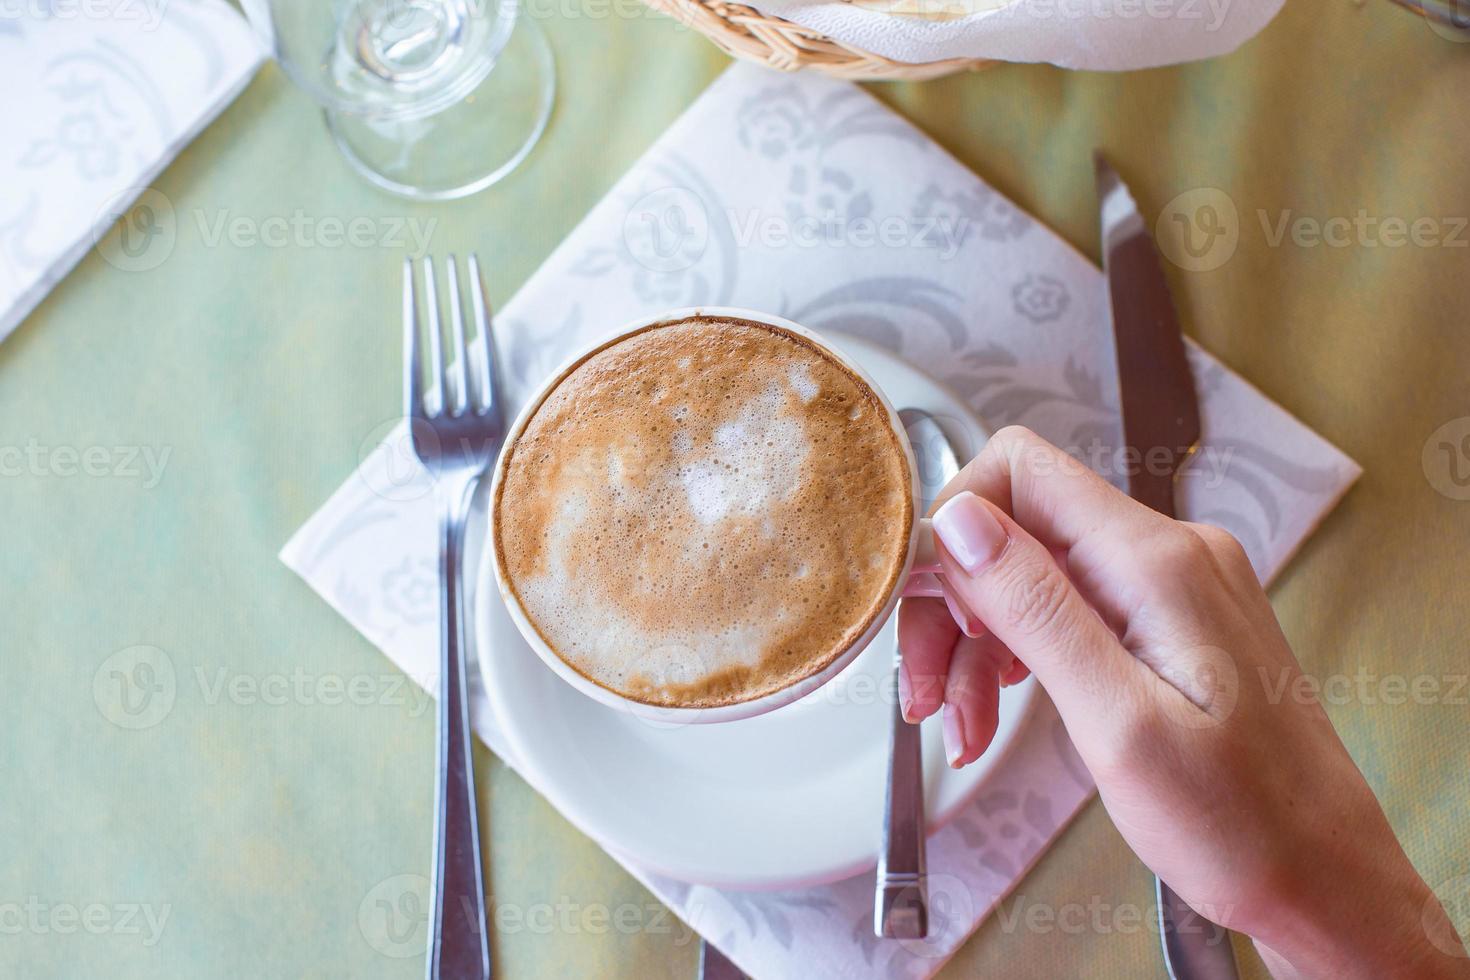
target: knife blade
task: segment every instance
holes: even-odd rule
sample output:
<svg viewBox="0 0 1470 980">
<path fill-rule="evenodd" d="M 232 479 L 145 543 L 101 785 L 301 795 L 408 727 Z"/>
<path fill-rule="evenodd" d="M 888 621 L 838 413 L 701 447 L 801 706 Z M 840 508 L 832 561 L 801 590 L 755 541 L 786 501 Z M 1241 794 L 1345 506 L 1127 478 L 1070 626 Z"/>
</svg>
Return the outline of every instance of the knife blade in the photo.
<svg viewBox="0 0 1470 980">
<path fill-rule="evenodd" d="M 1201 433 L 1198 399 L 1181 332 L 1159 254 L 1130 191 L 1101 153 L 1095 159 L 1105 277 L 1115 341 L 1125 448 L 1127 488 L 1130 496 L 1171 518 L 1175 516 L 1175 485 L 1178 472 L 1197 447 Z M 1159 922 L 1165 964 L 1172 980 L 1233 980 L 1239 976 L 1227 930 L 1192 910 L 1162 880 L 1156 879 Z"/>
<path fill-rule="evenodd" d="M 1177 318 L 1158 253 L 1130 191 L 1104 157 L 1095 156 L 1105 275 L 1115 337 L 1125 445 L 1128 451 L 1127 484 L 1129 495 L 1168 516 L 1175 516 L 1174 489 L 1176 473 L 1198 444 L 1200 429 L 1197 396 Z"/>
</svg>

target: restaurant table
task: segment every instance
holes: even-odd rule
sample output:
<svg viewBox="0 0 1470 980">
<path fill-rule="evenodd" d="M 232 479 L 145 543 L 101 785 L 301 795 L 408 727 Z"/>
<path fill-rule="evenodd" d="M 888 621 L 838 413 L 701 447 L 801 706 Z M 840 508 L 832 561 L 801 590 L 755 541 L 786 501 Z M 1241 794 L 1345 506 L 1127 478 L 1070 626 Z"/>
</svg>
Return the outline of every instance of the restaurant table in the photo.
<svg viewBox="0 0 1470 980">
<path fill-rule="evenodd" d="M 401 876 L 427 874 L 432 810 L 433 708 L 395 668 L 276 559 L 277 551 L 383 433 L 400 406 L 399 265 L 417 227 L 435 254 L 479 252 L 493 301 L 504 301 L 640 153 L 727 63 L 701 36 L 628 3 L 531 4 L 558 52 L 559 97 L 549 131 L 520 171 L 490 191 L 453 204 L 412 204 L 381 194 L 353 175 L 328 138 L 316 107 L 271 65 L 153 184 L 175 209 L 177 237 L 162 264 L 141 271 L 91 252 L 0 348 L 0 446 L 15 447 L 0 483 L 0 669 L 4 676 L 0 822 L 0 975 L 19 977 L 421 977 L 418 949 L 360 924 L 378 902 L 406 903 Z M 1418 869 L 1448 897 L 1458 927 L 1470 927 L 1470 713 L 1463 681 L 1470 668 L 1470 440 L 1470 174 L 1470 47 L 1384 0 L 1296 1 L 1239 52 L 1209 62 L 1115 75 L 1011 65 L 923 84 L 875 84 L 873 91 L 1087 255 L 1098 258 L 1092 148 L 1106 149 L 1152 221 L 1188 190 L 1236 208 L 1234 254 L 1167 268 L 1187 333 L 1362 464 L 1365 475 L 1272 587 L 1273 602 L 1306 672 L 1326 682 L 1327 709 Z M 614 862 L 479 745 L 483 851 L 497 927 L 491 943 L 497 977 L 693 977 L 699 943 Z M 1157 936 L 1147 925 L 1153 882 L 1094 801 L 944 969 L 942 977 L 1161 977 Z M 158 650 L 175 670 L 166 717 L 138 720 L 105 698 L 109 671 L 157 662 Z M 365 216 L 372 231 L 345 243 L 329 229 Z M 1265 975 L 1247 943 L 1237 942 L 1247 976 Z M 66 461 L 96 446 L 90 476 Z"/>
</svg>

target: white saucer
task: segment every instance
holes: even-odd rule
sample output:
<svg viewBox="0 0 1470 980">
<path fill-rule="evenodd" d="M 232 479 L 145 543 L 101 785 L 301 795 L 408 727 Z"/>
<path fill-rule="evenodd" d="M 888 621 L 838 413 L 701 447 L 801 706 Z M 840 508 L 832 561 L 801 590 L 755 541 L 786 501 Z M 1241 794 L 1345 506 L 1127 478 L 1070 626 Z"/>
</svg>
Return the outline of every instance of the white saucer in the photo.
<svg viewBox="0 0 1470 980">
<path fill-rule="evenodd" d="M 488 547 L 483 547 L 475 600 L 478 659 L 491 705 L 513 755 L 554 806 L 584 832 L 635 865 L 682 881 L 733 888 L 781 889 L 847 878 L 875 865 L 881 828 L 891 703 L 887 692 L 895 632 L 891 621 L 853 664 L 822 688 L 794 704 L 754 718 L 721 724 L 667 727 L 600 704 L 560 680 L 521 639 L 498 597 Z M 981 760 L 957 772 L 946 767 L 938 715 L 923 722 L 926 797 L 931 833 L 970 799 L 1001 759 L 1033 700 L 1035 681 L 1002 691 L 999 728 L 993 745 Z M 989 432 L 961 402 L 925 375 L 864 340 L 838 336 L 835 344 L 869 371 L 895 406 L 921 408 L 937 418 L 966 459 L 982 446 Z"/>
</svg>

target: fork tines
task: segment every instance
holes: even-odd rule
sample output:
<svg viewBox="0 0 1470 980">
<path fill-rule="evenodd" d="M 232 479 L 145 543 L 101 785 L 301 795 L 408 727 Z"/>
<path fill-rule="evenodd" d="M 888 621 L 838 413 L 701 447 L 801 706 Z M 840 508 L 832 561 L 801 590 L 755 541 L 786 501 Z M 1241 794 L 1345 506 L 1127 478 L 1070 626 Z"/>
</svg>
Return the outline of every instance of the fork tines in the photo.
<svg viewBox="0 0 1470 980">
<path fill-rule="evenodd" d="M 484 292 L 477 255 L 469 254 L 466 290 L 477 337 L 467 340 L 465 324 L 466 298 L 460 287 L 457 259 L 451 254 L 444 266 L 450 314 L 449 361 L 447 365 L 441 313 L 433 259 L 427 255 L 421 259 L 426 329 L 421 327 L 413 260 L 404 259 L 403 312 L 404 333 L 405 417 L 412 418 L 460 417 L 469 411 L 481 417 L 497 415 L 499 410 L 493 378 L 494 343 L 491 331 L 489 307 Z M 426 385 L 422 364 L 422 333 L 428 336 L 430 368 Z M 471 357 L 470 343 L 479 342 L 479 357 Z"/>
</svg>

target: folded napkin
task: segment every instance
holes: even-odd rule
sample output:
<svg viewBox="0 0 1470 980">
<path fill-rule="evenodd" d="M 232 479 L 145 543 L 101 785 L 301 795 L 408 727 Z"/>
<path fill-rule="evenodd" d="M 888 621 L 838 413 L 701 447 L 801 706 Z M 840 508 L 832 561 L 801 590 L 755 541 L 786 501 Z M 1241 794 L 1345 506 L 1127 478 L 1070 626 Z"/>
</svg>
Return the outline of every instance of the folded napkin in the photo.
<svg viewBox="0 0 1470 980">
<path fill-rule="evenodd" d="M 5 132 L 0 147 L 0 337 L 4 339 L 144 190 L 152 179 L 247 83 L 260 59 L 260 45 L 238 13 L 221 0 L 89 0 L 85 3 L 18 3 L 0 6 L 0 88 L 6 98 Z M 126 269 L 142 269 L 168 250 L 146 247 L 154 234 L 173 235 L 172 207 L 156 192 L 149 192 L 146 226 L 136 229 L 138 237 L 101 253 Z"/>
<path fill-rule="evenodd" d="M 1102 462 L 1120 441 L 1116 371 L 1101 275 L 1096 267 L 860 88 L 814 75 L 784 77 L 739 64 L 719 78 L 590 213 L 495 319 L 511 403 L 518 404 L 572 351 L 637 316 L 686 305 L 735 305 L 777 313 L 818 330 L 859 334 L 898 353 L 960 393 L 993 426 L 1023 421 L 1054 441 Z M 917 944 L 875 939 L 871 930 L 872 876 L 786 893 L 738 893 L 679 883 L 629 867 L 662 900 L 754 977 L 928 977 L 958 947 L 1094 791 L 1049 702 L 1042 699 L 1008 755 L 972 803 L 930 840 L 931 891 L 937 895 L 933 937 Z M 437 668 L 434 507 L 422 489 L 408 489 L 390 438 L 285 546 L 281 558 L 418 682 L 433 691 Z M 1275 572 L 1359 474 L 1353 463 L 1206 354 L 1193 350 L 1206 431 L 1205 446 L 1181 483 L 1184 514 L 1225 525 L 1243 540 L 1263 578 Z M 504 758 L 504 744 L 481 692 L 473 692 L 473 728 Z M 535 787 L 538 773 L 519 771 Z"/>
<path fill-rule="evenodd" d="M 956 58 L 983 58 L 1015 62 L 1046 62 L 1074 69 L 1103 70 L 1138 69 L 1201 59 L 1230 52 L 1260 31 L 1278 12 L 1285 0 L 854 0 L 750 0 L 760 11 L 787 19 L 859 48 L 901 62 L 928 62 Z"/>
</svg>

